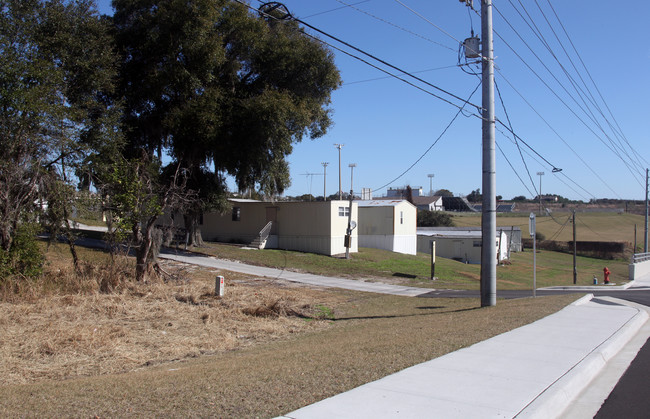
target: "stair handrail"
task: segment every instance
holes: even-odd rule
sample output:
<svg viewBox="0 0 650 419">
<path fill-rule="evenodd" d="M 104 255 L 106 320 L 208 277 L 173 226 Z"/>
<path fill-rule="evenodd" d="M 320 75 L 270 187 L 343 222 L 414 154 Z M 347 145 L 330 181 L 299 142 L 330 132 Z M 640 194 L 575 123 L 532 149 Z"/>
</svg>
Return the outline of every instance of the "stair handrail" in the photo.
<svg viewBox="0 0 650 419">
<path fill-rule="evenodd" d="M 650 260 L 650 252 L 648 253 L 637 253 L 633 254 L 631 263 L 637 263 L 641 262 L 648 261 Z"/>
<path fill-rule="evenodd" d="M 270 233 L 272 225 L 272 221 L 269 221 L 266 225 L 259 233 L 260 242 L 261 242 L 265 241 L 268 237 Z"/>
</svg>

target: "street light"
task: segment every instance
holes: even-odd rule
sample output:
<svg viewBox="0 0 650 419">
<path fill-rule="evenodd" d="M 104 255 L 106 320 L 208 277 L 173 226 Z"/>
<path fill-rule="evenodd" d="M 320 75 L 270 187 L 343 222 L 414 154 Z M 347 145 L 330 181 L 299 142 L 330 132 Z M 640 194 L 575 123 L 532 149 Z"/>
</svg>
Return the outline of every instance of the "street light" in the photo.
<svg viewBox="0 0 650 419">
<path fill-rule="evenodd" d="M 335 142 L 334 146 L 339 149 L 338 150 L 339 168 L 339 200 L 343 199 L 342 198 L 341 176 L 341 148 L 345 145 L 343 144 L 336 144 Z"/>
<path fill-rule="evenodd" d="M 327 201 L 326 188 L 326 168 L 329 163 L 330 162 L 322 162 L 321 164 L 323 165 L 324 169 L 324 186 L 323 184 L 324 189 L 323 193 L 324 193 L 323 197 L 325 202 Z"/>
<path fill-rule="evenodd" d="M 351 183 L 350 194 L 353 194 L 353 169 L 357 166 L 356 163 L 353 163 L 349 164 L 349 166 L 351 169 Z"/>
<path fill-rule="evenodd" d="M 351 185 L 349 199 L 348 226 L 347 224 L 345 244 L 346 250 L 346 259 L 350 259 L 350 249 L 352 242 L 352 236 L 351 236 L 353 228 L 352 221 L 352 212 L 353 190 L 353 171 L 355 166 L 356 168 L 356 163 L 350 163 L 349 166 L 351 170 Z"/>
</svg>

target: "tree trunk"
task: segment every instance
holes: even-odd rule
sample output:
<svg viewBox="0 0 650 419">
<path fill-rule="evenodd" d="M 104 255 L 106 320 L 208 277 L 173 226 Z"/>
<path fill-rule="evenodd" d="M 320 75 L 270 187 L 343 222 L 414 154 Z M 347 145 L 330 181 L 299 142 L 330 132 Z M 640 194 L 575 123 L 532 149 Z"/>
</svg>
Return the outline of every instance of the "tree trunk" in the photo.
<svg viewBox="0 0 650 419">
<path fill-rule="evenodd" d="M 184 215 L 184 222 L 186 231 L 189 235 L 188 246 L 202 246 L 204 242 L 203 241 L 201 231 L 199 225 L 199 221 L 201 214 L 197 212 L 191 212 Z"/>
</svg>

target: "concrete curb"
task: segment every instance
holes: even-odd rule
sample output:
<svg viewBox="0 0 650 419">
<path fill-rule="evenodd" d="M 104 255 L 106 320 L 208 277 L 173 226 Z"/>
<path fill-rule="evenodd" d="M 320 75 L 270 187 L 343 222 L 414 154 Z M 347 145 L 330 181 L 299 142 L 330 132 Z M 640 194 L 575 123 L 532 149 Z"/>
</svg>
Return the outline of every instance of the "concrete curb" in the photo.
<svg viewBox="0 0 650 419">
<path fill-rule="evenodd" d="M 560 416 L 577 396 L 584 390 L 606 365 L 608 361 L 616 355 L 635 335 L 647 321 L 649 317 L 647 311 L 636 308 L 637 313 L 608 339 L 596 348 L 565 374 L 550 386 L 534 400 L 515 416 L 516 418 L 541 419 Z M 572 305 L 579 305 L 588 302 L 594 297 L 590 294 L 576 301 Z M 602 299 L 626 305 L 625 301 L 613 298 L 603 297 Z"/>
</svg>

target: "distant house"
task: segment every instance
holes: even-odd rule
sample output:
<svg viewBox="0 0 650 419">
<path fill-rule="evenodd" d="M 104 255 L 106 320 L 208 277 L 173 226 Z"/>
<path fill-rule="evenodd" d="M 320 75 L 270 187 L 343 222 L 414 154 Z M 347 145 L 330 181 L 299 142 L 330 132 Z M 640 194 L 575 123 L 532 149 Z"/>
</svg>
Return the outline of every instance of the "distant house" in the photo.
<svg viewBox="0 0 650 419">
<path fill-rule="evenodd" d="M 345 253 L 345 236 L 350 208 L 349 201 L 336 200 L 323 202 L 266 202 L 243 199 L 229 199 L 232 206 L 230 213 L 222 215 L 217 213 L 204 213 L 200 227 L 204 240 L 248 244 L 260 248 L 274 248 L 300 251 L 328 255 L 335 255 Z M 352 233 L 350 252 L 358 252 L 357 228 Z M 358 205 L 353 201 L 352 208 L 352 221 L 358 224 Z"/>
<path fill-rule="evenodd" d="M 405 254 L 416 254 L 417 240 L 416 232 L 417 228 L 417 210 L 415 206 L 407 201 L 399 199 L 391 200 L 375 200 L 355 201 L 359 209 L 358 234 L 360 247 L 365 247 L 382 249 Z"/>
<path fill-rule="evenodd" d="M 443 202 L 443 198 L 440 196 L 418 196 L 412 198 L 413 202 L 416 206 L 418 210 L 439 211 L 444 211 L 445 209 Z"/>
<path fill-rule="evenodd" d="M 442 257 L 457 260 L 466 263 L 477 264 L 481 263 L 482 232 L 479 230 L 464 228 L 442 227 L 435 227 L 431 228 L 418 228 L 417 251 L 431 254 L 431 243 L 435 241 L 436 245 L 436 255 Z M 497 234 L 494 241 L 496 248 L 498 261 L 508 259 L 508 240 L 504 230 L 497 230 Z"/>
<path fill-rule="evenodd" d="M 469 203 L 465 197 L 442 197 L 443 201 L 443 205 L 446 211 L 463 212 L 477 212 L 473 205 Z"/>
</svg>

